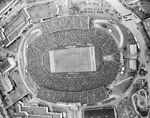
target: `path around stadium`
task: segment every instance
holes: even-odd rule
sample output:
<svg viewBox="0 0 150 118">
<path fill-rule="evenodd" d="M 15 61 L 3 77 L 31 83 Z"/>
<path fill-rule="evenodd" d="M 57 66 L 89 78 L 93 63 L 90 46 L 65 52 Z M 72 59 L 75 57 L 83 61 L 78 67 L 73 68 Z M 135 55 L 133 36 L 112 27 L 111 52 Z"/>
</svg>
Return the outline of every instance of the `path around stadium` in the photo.
<svg viewBox="0 0 150 118">
<path fill-rule="evenodd" d="M 23 73 L 25 72 L 22 72 L 21 67 L 22 69 L 21 65 L 22 67 L 21 63 L 24 63 L 24 57 L 23 59 L 24 55 L 23 54 L 25 53 L 22 53 L 22 48 L 24 48 L 24 44 L 27 38 L 30 34 L 33 29 L 32 28 L 30 29 L 29 30 L 24 36 L 23 34 L 23 39 L 20 44 L 18 50 L 18 52 L 16 56 L 18 63 L 18 70 L 21 77 L 21 79 L 25 86 L 29 91 L 31 94 L 32 92 L 32 94 L 35 98 L 35 95 L 28 86 L 24 79 L 24 74 Z M 23 67 L 25 69 L 24 67 L 26 66 L 24 64 Z"/>
</svg>

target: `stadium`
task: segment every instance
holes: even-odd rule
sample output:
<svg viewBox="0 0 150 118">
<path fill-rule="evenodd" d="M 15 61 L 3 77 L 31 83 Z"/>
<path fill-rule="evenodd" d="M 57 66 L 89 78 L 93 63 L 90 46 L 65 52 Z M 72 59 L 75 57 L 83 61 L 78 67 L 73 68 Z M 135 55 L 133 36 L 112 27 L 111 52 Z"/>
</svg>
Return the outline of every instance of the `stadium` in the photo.
<svg viewBox="0 0 150 118">
<path fill-rule="evenodd" d="M 66 16 L 53 18 L 40 23 L 40 28 L 42 32 L 42 35 L 38 36 L 28 43 L 28 48 L 26 48 L 26 57 L 27 63 L 26 67 L 27 71 L 39 87 L 37 97 L 41 99 L 46 101 L 55 103 L 60 102 L 71 103 L 75 103 L 79 102 L 83 104 L 92 104 L 103 100 L 109 97 L 106 87 L 110 85 L 114 81 L 120 70 L 119 54 L 119 50 L 118 45 L 116 41 L 112 35 L 102 28 L 96 28 L 92 26 L 91 19 L 87 16 L 82 15 L 78 16 Z"/>
</svg>

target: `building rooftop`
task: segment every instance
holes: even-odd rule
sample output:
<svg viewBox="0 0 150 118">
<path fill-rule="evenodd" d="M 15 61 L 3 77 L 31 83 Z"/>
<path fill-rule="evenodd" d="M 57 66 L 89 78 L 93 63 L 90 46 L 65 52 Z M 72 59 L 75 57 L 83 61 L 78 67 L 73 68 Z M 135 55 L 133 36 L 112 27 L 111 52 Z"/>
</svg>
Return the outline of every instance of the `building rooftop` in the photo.
<svg viewBox="0 0 150 118">
<path fill-rule="evenodd" d="M 144 20 L 143 23 L 146 30 L 148 34 L 148 35 L 150 39 L 150 18 L 148 18 Z"/>
<path fill-rule="evenodd" d="M 28 15 L 27 13 L 23 8 L 18 14 L 13 16 L 10 20 L 10 21 L 6 23 L 3 27 L 4 31 L 3 33 L 7 40 L 4 40 L 4 45 L 8 46 L 10 44 L 16 39 L 18 35 L 21 31 L 28 23 L 28 21 L 27 21 L 29 16 Z"/>
<path fill-rule="evenodd" d="M 12 58 L 9 58 L 5 60 L 0 64 L 0 72 L 3 73 L 8 71 L 14 67 L 15 65 L 15 63 Z"/>
<path fill-rule="evenodd" d="M 115 109 L 113 108 L 102 108 L 100 109 L 88 109 L 84 111 L 84 117 L 82 118 L 116 118 L 115 111 Z"/>
<path fill-rule="evenodd" d="M 0 76 L 0 87 L 3 92 L 10 92 L 13 88 L 13 87 L 9 78 L 7 77 L 3 77 L 1 74 Z"/>
<path fill-rule="evenodd" d="M 28 117 L 29 118 L 62 118 L 62 113 L 58 113 L 50 112 L 48 111 L 48 107 L 44 107 L 34 106 L 25 106 L 23 103 L 19 102 L 19 104 L 18 102 L 16 106 L 17 116 L 20 117 L 20 115 L 18 114 L 25 113 Z"/>
<path fill-rule="evenodd" d="M 4 60 L 0 65 L 0 72 L 2 73 L 6 71 L 11 65 L 8 60 Z"/>
</svg>

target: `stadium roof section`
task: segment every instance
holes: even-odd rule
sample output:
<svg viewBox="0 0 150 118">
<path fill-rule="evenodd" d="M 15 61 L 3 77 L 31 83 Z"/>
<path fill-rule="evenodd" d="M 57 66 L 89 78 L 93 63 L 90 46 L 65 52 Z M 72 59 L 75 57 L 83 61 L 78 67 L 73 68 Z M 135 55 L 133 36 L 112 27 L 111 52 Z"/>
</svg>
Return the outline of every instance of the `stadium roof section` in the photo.
<svg viewBox="0 0 150 118">
<path fill-rule="evenodd" d="M 136 44 L 133 44 L 129 45 L 129 50 L 130 58 L 133 59 L 137 59 L 137 55 L 138 51 L 137 46 Z"/>
</svg>

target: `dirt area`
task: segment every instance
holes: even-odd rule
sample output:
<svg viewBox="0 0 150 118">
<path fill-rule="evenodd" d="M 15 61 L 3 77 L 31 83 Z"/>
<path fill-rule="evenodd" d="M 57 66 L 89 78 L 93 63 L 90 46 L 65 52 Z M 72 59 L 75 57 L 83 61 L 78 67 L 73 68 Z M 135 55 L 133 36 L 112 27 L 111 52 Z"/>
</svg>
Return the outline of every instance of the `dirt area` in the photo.
<svg viewBox="0 0 150 118">
<path fill-rule="evenodd" d="M 114 87 L 112 91 L 113 91 L 112 94 L 115 95 L 122 95 L 129 87 L 132 81 L 130 78 L 129 80 L 125 81 L 118 85 Z"/>
<path fill-rule="evenodd" d="M 16 53 L 18 52 L 19 46 L 22 40 L 22 37 L 21 37 L 17 39 L 10 45 L 10 46 L 6 48 L 6 50 Z"/>
</svg>

